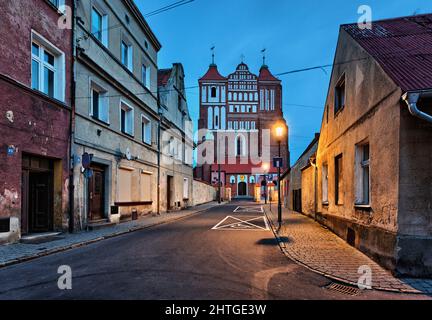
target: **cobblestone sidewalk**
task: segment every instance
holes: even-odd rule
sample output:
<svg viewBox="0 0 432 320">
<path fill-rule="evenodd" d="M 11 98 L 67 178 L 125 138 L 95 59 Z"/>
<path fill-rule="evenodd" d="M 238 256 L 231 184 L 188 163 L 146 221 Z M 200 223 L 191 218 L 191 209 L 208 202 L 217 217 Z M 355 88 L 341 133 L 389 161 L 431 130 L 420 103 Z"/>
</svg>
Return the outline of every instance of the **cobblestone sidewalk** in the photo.
<svg viewBox="0 0 432 320">
<path fill-rule="evenodd" d="M 332 232 L 311 219 L 301 214 L 283 209 L 284 223 L 282 229 L 277 233 L 281 240 L 281 247 L 287 256 L 310 269 L 330 278 L 344 282 L 353 285 L 357 285 L 359 277 L 362 275 L 357 272 L 361 266 L 367 266 L 371 268 L 372 272 L 372 289 L 410 293 L 415 293 L 432 294 L 432 280 L 426 279 L 421 279 L 395 278 L 391 273 L 380 266 L 368 257 L 356 249 L 352 247 Z M 272 222 L 274 229 L 277 224 L 277 208 L 273 204 L 271 212 L 269 206 L 265 206 L 267 216 Z"/>
<path fill-rule="evenodd" d="M 0 246 L 0 268 L 9 265 L 29 260 L 50 254 L 78 247 L 127 233 L 170 222 L 184 218 L 207 210 L 215 206 L 220 205 L 216 202 L 212 202 L 181 211 L 163 214 L 159 216 L 150 216 L 144 217 L 138 220 L 125 222 L 117 225 L 97 230 L 85 232 L 86 231 L 70 234 L 61 234 L 58 240 L 37 244 L 28 244 L 20 243 Z"/>
</svg>

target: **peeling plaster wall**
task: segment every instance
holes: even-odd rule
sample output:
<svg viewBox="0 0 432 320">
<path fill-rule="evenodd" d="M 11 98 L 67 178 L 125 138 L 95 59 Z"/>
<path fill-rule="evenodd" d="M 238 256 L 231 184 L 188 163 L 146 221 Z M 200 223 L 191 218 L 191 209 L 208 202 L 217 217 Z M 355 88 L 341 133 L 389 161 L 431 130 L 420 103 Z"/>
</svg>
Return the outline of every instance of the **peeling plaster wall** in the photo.
<svg viewBox="0 0 432 320">
<path fill-rule="evenodd" d="M 402 92 L 389 78 L 373 59 L 362 59 L 369 56 L 345 31 L 341 30 L 335 62 L 357 60 L 351 63 L 336 65 L 333 71 L 326 104 L 330 113 L 324 113 L 317 156 L 318 172 L 318 209 L 322 222 L 328 226 L 343 239 L 347 239 L 348 227 L 356 233 L 354 245 L 386 266 L 393 269 L 395 264 L 396 236 L 398 229 L 399 181 L 399 163 L 400 101 Z M 371 206 L 370 210 L 360 210 L 355 208 L 355 154 L 356 144 L 367 140 L 370 145 L 370 156 Z M 346 76 L 346 107 L 335 116 L 334 109 L 334 88 L 344 72 Z M 342 203 L 335 204 L 335 156 L 343 154 L 343 174 Z M 322 164 L 328 164 L 328 189 L 329 205 L 322 205 Z"/>
<path fill-rule="evenodd" d="M 0 234 L 0 241 L 7 242 L 14 242 L 20 239 L 22 194 L 21 195 L 22 163 L 23 153 L 54 159 L 54 230 L 64 230 L 68 224 L 68 184 L 70 101 L 70 88 L 69 81 L 70 77 L 71 45 L 72 37 L 71 30 L 58 28 L 58 22 L 62 15 L 45 1 L 39 0 L 0 1 L 0 38 L 0 47 L 2 54 L 0 61 L 0 217 L 11 217 L 11 231 L 9 235 Z M 65 91 L 65 103 L 48 98 L 42 94 L 30 89 L 31 83 L 31 40 L 32 30 L 37 32 L 62 51 L 65 55 L 65 78 L 66 82 Z M 11 145 L 14 152 L 8 155 L 7 150 Z M 66 5 L 70 5 L 71 1 L 66 0 Z"/>
</svg>

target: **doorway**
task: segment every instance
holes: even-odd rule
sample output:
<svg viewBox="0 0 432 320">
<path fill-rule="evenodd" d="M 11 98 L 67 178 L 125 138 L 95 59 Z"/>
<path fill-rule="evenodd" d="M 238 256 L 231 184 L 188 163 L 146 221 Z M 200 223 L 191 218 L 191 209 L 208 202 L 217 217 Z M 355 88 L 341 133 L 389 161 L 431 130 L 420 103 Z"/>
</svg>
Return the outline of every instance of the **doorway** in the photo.
<svg viewBox="0 0 432 320">
<path fill-rule="evenodd" d="M 246 182 L 240 182 L 238 185 L 238 196 L 247 196 L 247 186 Z"/>
<path fill-rule="evenodd" d="M 174 177 L 172 176 L 167 176 L 167 211 L 172 210 L 174 185 Z"/>
<path fill-rule="evenodd" d="M 105 219 L 105 168 L 101 166 L 97 165 L 92 165 L 91 168 L 93 174 L 89 180 L 88 196 L 89 202 L 89 221 L 95 221 Z"/>
<path fill-rule="evenodd" d="M 54 180 L 53 175 L 53 161 L 46 158 L 23 155 L 22 170 L 22 214 L 21 229 L 23 234 L 32 233 L 39 233 L 48 232 L 53 230 L 53 214 L 54 210 L 53 197 Z"/>
</svg>

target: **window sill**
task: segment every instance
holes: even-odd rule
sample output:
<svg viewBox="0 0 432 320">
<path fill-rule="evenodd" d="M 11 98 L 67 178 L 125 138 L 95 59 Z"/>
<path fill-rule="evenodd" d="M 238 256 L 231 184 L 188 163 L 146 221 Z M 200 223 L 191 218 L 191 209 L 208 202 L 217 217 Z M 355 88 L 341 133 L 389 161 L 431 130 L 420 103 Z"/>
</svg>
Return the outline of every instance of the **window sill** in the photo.
<svg viewBox="0 0 432 320">
<path fill-rule="evenodd" d="M 355 203 L 354 208 L 358 210 L 368 211 L 372 211 L 372 207 L 370 205 L 360 204 L 356 204 Z"/>
<path fill-rule="evenodd" d="M 329 206 L 329 202 L 323 202 L 322 204 L 323 206 L 328 207 Z"/>
<path fill-rule="evenodd" d="M 104 121 L 94 116 L 91 116 L 93 120 L 94 120 L 106 126 L 110 126 L 110 123 Z"/>
<path fill-rule="evenodd" d="M 131 138 L 135 138 L 133 134 L 132 134 L 125 132 L 122 130 L 121 133 Z"/>
<path fill-rule="evenodd" d="M 345 105 L 342 107 L 335 113 L 334 118 L 337 118 L 338 117 L 340 113 L 343 113 L 341 112 L 345 109 Z"/>
</svg>

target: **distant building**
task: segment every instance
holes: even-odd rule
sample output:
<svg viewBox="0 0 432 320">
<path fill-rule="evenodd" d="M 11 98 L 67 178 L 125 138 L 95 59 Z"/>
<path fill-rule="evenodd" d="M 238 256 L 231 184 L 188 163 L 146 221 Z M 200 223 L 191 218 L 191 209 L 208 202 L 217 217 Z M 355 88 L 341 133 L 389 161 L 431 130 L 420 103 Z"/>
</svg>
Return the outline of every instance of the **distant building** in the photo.
<svg viewBox="0 0 432 320">
<path fill-rule="evenodd" d="M 222 76 L 218 71 L 216 64 L 211 64 L 205 75 L 199 80 L 200 92 L 200 108 L 198 145 L 204 148 L 208 145 L 205 155 L 198 151 L 198 164 L 194 171 L 196 177 L 214 185 L 218 185 L 220 170 L 220 180 L 222 185 L 232 189 L 232 198 L 246 198 L 254 196 L 254 189 L 265 177 L 269 182 L 277 179 L 276 175 L 277 169 L 273 167 L 272 159 L 279 154 L 278 142 L 274 134 L 274 126 L 278 123 L 283 127 L 284 131 L 281 141 L 281 156 L 285 162 L 282 171 L 289 167 L 288 134 L 288 127 L 283 117 L 282 104 L 282 88 L 281 81 L 272 75 L 267 65 L 262 66 L 258 76 L 250 72 L 248 66 L 242 62 L 237 67 L 235 72 L 226 77 Z M 268 168 L 263 171 L 263 162 L 267 162 Z M 214 157 L 209 156 L 210 151 L 214 151 Z M 213 143 L 214 149 L 210 148 Z"/>
<path fill-rule="evenodd" d="M 76 3 L 77 29 L 75 38 L 76 48 L 76 101 L 75 124 L 73 139 L 75 202 L 74 208 L 77 216 L 76 227 L 80 229 L 102 222 L 114 223 L 134 217 L 158 211 L 158 148 L 157 131 L 159 120 L 159 111 L 157 91 L 157 55 L 161 45 L 143 17 L 133 0 L 116 1 L 80 1 Z M 83 159 L 86 154 L 93 156 L 89 170 L 83 171 Z"/>
<path fill-rule="evenodd" d="M 317 202 L 316 193 L 316 173 L 315 164 L 316 152 L 318 148 L 319 134 L 317 133 L 314 138 L 296 162 L 284 175 L 283 182 L 287 189 L 284 194 L 285 195 L 284 202 L 286 208 L 301 213 L 314 217 L 315 215 Z"/>
<path fill-rule="evenodd" d="M 66 231 L 70 220 L 69 209 L 69 136 L 71 123 L 72 33 L 71 28 L 63 27 L 65 7 L 57 7 L 55 1 L 33 0 L 0 1 L 0 46 L 1 50 L 0 69 L 0 244 L 16 242 L 24 235 L 53 231 Z M 71 6 L 73 1 L 65 0 L 63 4 Z"/>
<path fill-rule="evenodd" d="M 432 276 L 432 100 L 432 14 L 373 22 L 371 30 L 360 30 L 357 24 L 341 25 L 340 33 L 321 130 L 317 154 L 318 176 L 318 216 L 321 222 L 350 243 L 399 275 Z"/>
<path fill-rule="evenodd" d="M 184 80 L 185 76 L 183 66 L 179 63 L 175 63 L 172 68 L 159 70 L 158 73 L 158 91 L 160 103 L 160 113 L 162 114 L 161 129 L 161 164 L 161 182 L 160 191 L 163 196 L 161 203 L 162 208 L 166 210 L 180 209 L 185 208 L 193 204 L 193 171 L 192 166 L 193 144 L 193 127 L 188 108 Z"/>
</svg>

